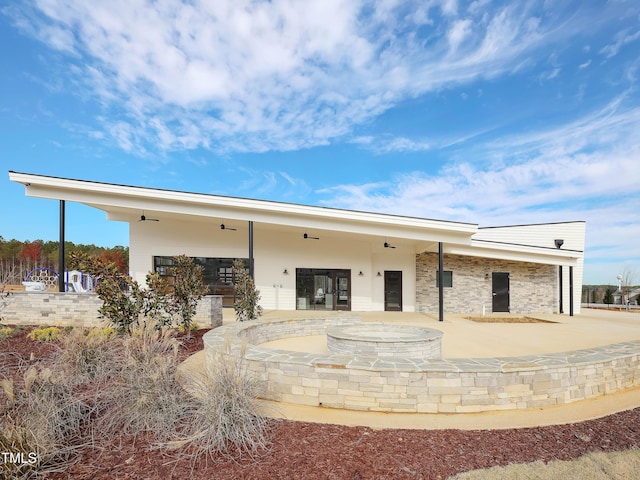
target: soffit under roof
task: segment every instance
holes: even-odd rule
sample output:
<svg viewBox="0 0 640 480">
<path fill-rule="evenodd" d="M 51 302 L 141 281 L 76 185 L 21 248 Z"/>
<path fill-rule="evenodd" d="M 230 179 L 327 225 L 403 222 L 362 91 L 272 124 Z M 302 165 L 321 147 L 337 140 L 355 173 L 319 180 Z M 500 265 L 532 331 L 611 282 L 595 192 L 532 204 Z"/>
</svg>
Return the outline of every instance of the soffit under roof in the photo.
<svg viewBox="0 0 640 480">
<path fill-rule="evenodd" d="M 208 219 L 212 218 L 259 222 L 267 224 L 305 227 L 327 230 L 338 229 L 343 232 L 368 235 L 385 235 L 422 241 L 443 241 L 460 244 L 469 244 L 471 236 L 477 231 L 478 226 L 473 224 L 340 209 L 241 198 L 95 182 L 13 172 L 9 172 L 11 180 L 25 185 L 28 196 L 78 202 L 105 211 L 109 219 L 129 222 L 138 219 L 143 209 L 148 216 L 154 215 L 174 218 Z"/>
<path fill-rule="evenodd" d="M 338 236 L 351 235 L 380 237 L 409 247 L 417 253 L 437 251 L 438 242 L 445 242 L 445 252 L 494 258 L 507 258 L 545 263 L 562 263 L 581 256 L 580 252 L 551 251 L 537 247 L 505 244 L 489 248 L 471 239 L 478 230 L 478 225 L 474 224 L 304 205 L 270 201 L 122 185 L 22 173 L 9 171 L 10 180 L 25 185 L 26 196 L 78 202 L 105 211 L 109 220 L 132 222 L 137 221 L 143 210 L 148 217 L 158 217 L 173 221 L 217 222 L 226 221 L 263 223 L 277 229 L 299 228 L 320 231 Z"/>
</svg>

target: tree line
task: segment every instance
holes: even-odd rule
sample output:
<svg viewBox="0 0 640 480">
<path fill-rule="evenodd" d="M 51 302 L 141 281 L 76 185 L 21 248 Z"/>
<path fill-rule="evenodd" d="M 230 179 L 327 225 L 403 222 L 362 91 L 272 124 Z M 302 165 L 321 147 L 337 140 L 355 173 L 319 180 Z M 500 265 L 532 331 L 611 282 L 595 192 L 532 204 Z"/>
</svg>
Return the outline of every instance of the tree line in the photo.
<svg viewBox="0 0 640 480">
<path fill-rule="evenodd" d="M 610 305 L 615 304 L 615 299 L 614 294 L 620 291 L 617 287 L 608 285 L 583 285 L 582 290 L 582 303 L 592 303 L 596 304 L 600 303 Z M 624 294 L 628 296 L 630 291 L 639 287 L 630 285 L 627 287 L 622 287 L 626 290 Z M 640 297 L 634 297 L 631 301 L 632 304 L 640 304 Z"/>
<path fill-rule="evenodd" d="M 31 271 L 37 268 L 49 268 L 59 273 L 59 241 L 28 240 L 22 241 L 14 239 L 6 240 L 0 235 L 0 278 L 6 278 L 9 284 L 19 285 Z M 129 248 L 124 246 L 106 247 L 97 246 L 93 244 L 75 244 L 69 241 L 65 241 L 65 265 L 69 266 L 70 252 L 78 252 L 102 259 L 109 263 L 113 263 L 119 271 L 126 274 L 128 270 L 129 258 Z"/>
</svg>

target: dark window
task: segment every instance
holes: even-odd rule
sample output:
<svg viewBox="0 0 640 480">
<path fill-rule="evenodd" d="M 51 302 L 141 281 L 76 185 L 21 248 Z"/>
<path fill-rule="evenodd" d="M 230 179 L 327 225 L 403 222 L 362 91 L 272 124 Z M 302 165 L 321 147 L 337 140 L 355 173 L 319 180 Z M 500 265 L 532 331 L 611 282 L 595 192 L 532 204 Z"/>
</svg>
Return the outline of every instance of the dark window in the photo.
<svg viewBox="0 0 640 480">
<path fill-rule="evenodd" d="M 209 294 L 223 296 L 223 306 L 232 306 L 234 301 L 234 278 L 232 268 L 234 258 L 220 258 L 192 257 L 196 265 L 203 266 L 203 279 L 205 284 L 209 290 Z M 154 271 L 160 273 L 161 276 L 168 277 L 169 283 L 172 283 L 174 277 L 172 269 L 173 265 L 173 257 L 161 256 L 154 256 Z M 248 259 L 242 259 L 246 268 L 248 269 L 249 263 Z"/>
<path fill-rule="evenodd" d="M 451 288 L 452 286 L 452 271 L 443 271 L 443 287 L 446 288 Z M 437 271 L 436 274 L 436 287 L 439 287 L 439 276 Z"/>
</svg>

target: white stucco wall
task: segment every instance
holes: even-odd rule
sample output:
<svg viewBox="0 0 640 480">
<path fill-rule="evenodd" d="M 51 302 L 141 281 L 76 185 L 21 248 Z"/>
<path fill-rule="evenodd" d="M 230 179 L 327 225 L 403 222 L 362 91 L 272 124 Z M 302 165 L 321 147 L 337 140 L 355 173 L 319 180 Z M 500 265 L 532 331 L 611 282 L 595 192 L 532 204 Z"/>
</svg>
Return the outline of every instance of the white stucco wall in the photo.
<svg viewBox="0 0 640 480">
<path fill-rule="evenodd" d="M 403 311 L 415 311 L 415 252 L 406 248 L 385 249 L 378 243 L 373 243 L 370 237 L 345 235 L 340 233 L 322 232 L 320 240 L 303 239 L 301 229 L 277 229 L 261 224 L 254 224 L 254 258 L 256 286 L 260 290 L 262 307 L 266 309 L 296 310 L 296 268 L 346 269 L 351 271 L 351 311 L 384 311 L 384 270 L 399 270 L 403 272 Z M 130 230 L 130 272 L 137 281 L 144 282 L 145 276 L 153 267 L 153 256 L 172 256 L 180 254 L 205 257 L 248 258 L 248 232 L 246 223 L 233 224 L 237 231 L 221 230 L 218 223 L 204 228 L 202 223 L 183 221 L 171 221 L 151 222 L 132 222 Z"/>
</svg>

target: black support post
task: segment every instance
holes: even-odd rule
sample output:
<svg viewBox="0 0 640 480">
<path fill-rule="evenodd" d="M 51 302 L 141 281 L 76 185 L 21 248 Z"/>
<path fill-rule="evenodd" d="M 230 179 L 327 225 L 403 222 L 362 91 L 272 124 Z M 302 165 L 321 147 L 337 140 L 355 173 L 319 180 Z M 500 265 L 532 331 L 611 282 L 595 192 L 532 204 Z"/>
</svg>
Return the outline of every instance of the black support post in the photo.
<svg viewBox="0 0 640 480">
<path fill-rule="evenodd" d="M 249 239 L 248 237 L 249 253 L 248 251 L 249 257 L 249 273 L 251 278 L 255 283 L 254 270 L 254 266 L 253 243 L 253 234 L 254 236 L 253 227 L 253 221 L 248 221 L 248 231 Z"/>
<path fill-rule="evenodd" d="M 564 313 L 563 306 L 563 269 L 562 265 L 559 265 L 559 312 L 560 314 Z"/>
<path fill-rule="evenodd" d="M 574 316 L 574 306 L 573 308 L 574 301 L 574 297 L 573 276 L 573 266 L 569 266 L 569 301 L 570 303 L 569 308 L 570 316 Z"/>
<path fill-rule="evenodd" d="M 439 241 L 438 246 L 438 284 L 439 306 L 439 320 L 441 323 L 444 319 L 444 309 L 443 305 L 444 299 L 444 287 L 443 260 L 443 243 Z"/>
<path fill-rule="evenodd" d="M 59 277 L 58 281 L 59 285 L 59 292 L 65 292 L 65 272 L 66 268 L 65 261 L 65 201 L 60 199 L 59 236 Z"/>
</svg>

